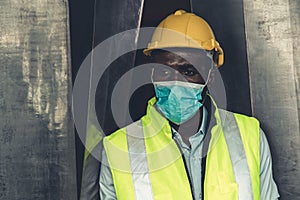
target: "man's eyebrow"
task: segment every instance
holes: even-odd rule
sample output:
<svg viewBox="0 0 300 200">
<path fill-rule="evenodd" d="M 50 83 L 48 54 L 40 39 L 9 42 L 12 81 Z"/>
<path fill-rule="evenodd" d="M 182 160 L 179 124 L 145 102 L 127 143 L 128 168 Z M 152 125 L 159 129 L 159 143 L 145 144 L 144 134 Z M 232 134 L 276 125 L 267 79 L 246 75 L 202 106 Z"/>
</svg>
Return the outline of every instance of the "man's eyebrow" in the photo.
<svg viewBox="0 0 300 200">
<path fill-rule="evenodd" d="M 192 69 L 197 70 L 193 65 L 189 63 L 185 63 L 185 64 L 180 65 L 180 67 L 183 67 Z"/>
<path fill-rule="evenodd" d="M 189 67 L 192 68 L 196 68 L 191 64 L 185 64 L 183 66 Z"/>
</svg>

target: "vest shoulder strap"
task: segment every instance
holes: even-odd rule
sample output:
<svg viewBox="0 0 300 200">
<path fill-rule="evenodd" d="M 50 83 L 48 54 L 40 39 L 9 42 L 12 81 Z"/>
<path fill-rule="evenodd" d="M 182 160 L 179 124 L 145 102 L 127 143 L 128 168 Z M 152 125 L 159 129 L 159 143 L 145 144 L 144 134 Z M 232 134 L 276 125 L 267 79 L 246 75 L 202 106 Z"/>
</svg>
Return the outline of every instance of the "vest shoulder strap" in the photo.
<svg viewBox="0 0 300 200">
<path fill-rule="evenodd" d="M 240 200 L 258 199 L 259 190 L 256 189 L 259 187 L 259 181 L 256 180 L 259 179 L 259 125 L 258 121 L 254 118 L 239 114 L 234 113 L 220 109 L 219 111 L 224 135 L 231 161 L 234 174 L 235 180 L 238 185 L 239 191 L 238 195 Z"/>
</svg>

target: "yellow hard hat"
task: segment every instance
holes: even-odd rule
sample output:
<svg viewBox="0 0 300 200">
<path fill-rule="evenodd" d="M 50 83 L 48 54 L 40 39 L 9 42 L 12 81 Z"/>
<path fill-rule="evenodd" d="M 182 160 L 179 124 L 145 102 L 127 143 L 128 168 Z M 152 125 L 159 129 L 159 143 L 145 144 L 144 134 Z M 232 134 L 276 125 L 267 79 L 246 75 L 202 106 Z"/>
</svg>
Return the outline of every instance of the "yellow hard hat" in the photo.
<svg viewBox="0 0 300 200">
<path fill-rule="evenodd" d="M 216 40 L 213 32 L 209 25 L 205 20 L 198 16 L 192 13 L 188 13 L 183 10 L 179 10 L 170 15 L 162 21 L 155 30 L 151 41 L 148 45 L 148 48 L 143 51 L 145 55 L 151 55 L 151 50 L 159 49 L 177 47 L 194 48 L 207 50 L 211 50 L 215 51 L 216 55 L 215 63 L 218 67 L 222 65 L 224 61 L 224 53 L 218 42 Z"/>
</svg>

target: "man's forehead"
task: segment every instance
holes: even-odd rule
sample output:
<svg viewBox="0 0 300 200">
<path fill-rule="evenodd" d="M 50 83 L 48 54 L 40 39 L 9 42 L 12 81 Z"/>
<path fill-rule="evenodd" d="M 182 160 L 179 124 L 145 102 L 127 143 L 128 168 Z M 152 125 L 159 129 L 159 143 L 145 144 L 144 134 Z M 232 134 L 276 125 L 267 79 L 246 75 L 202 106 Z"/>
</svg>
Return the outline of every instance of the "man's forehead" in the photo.
<svg viewBox="0 0 300 200">
<path fill-rule="evenodd" d="M 156 50 L 153 55 L 154 60 L 157 64 L 158 63 L 169 65 L 191 65 L 197 69 L 199 71 L 203 72 L 207 71 L 212 68 L 213 64 L 213 60 L 211 55 L 210 52 L 198 49 L 169 49 L 167 50 Z"/>
<path fill-rule="evenodd" d="M 204 59 L 204 60 L 208 60 L 208 59 L 212 60 L 212 56 L 213 54 L 211 52 L 199 49 L 185 48 L 170 48 L 168 49 L 164 49 L 154 50 L 152 53 L 153 58 L 156 60 L 171 59 L 181 60 L 192 61 Z"/>
</svg>

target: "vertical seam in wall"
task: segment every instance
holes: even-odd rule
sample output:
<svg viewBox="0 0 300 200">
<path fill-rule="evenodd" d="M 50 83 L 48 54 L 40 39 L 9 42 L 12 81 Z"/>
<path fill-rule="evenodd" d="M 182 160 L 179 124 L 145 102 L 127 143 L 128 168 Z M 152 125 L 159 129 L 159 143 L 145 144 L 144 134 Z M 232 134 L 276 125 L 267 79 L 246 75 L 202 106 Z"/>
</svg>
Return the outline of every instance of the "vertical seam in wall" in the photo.
<svg viewBox="0 0 300 200">
<path fill-rule="evenodd" d="M 296 101 L 297 109 L 297 117 L 299 120 L 299 101 L 297 96 L 298 94 L 299 89 L 298 85 L 298 72 L 295 65 L 295 52 L 294 47 L 295 43 L 294 42 L 294 38 L 293 36 L 296 31 L 292 23 L 292 17 L 291 13 L 293 13 L 291 6 L 291 5 L 295 6 L 294 5 L 291 0 L 288 0 L 289 19 L 290 29 L 292 36 L 292 60 L 291 58 L 293 74 L 294 78 L 295 90 Z M 300 125 L 298 121 L 298 126 L 300 131 Z"/>
<path fill-rule="evenodd" d="M 136 34 L 135 41 L 135 48 L 136 50 L 135 50 L 132 62 L 132 66 L 134 66 L 136 58 L 136 51 L 137 49 L 139 37 L 141 24 L 143 12 L 144 6 L 144 0 L 141 0 L 141 5 L 139 13 L 139 17 L 138 21 Z"/>
<path fill-rule="evenodd" d="M 194 12 L 193 9 L 193 4 L 192 0 L 189 0 L 190 6 L 190 12 L 194 13 L 192 12 Z"/>
<path fill-rule="evenodd" d="M 137 46 L 139 35 L 141 24 L 143 12 L 144 6 L 144 0 L 141 0 L 141 5 L 139 15 L 138 25 L 137 28 L 137 34 L 135 40 L 135 42 L 136 48 Z"/>
<path fill-rule="evenodd" d="M 135 51 L 133 52 L 132 63 L 132 68 L 134 68 L 136 61 L 136 57 L 138 49 L 137 50 L 139 40 L 141 24 L 142 24 L 142 19 L 144 8 L 144 6 L 145 0 L 141 0 L 141 4 L 140 6 L 138 22 L 136 31 L 135 42 L 134 40 L 135 44 L 134 43 L 135 47 Z M 129 88 L 133 87 L 132 86 L 133 73 L 135 72 L 132 72 L 130 73 L 132 77 L 130 81 L 130 86 Z M 130 112 L 130 110 L 127 111 Z M 129 104 L 128 107 L 129 109 Z"/>
<path fill-rule="evenodd" d="M 249 85 L 250 99 L 251 113 L 253 117 L 255 115 L 253 105 L 254 107 L 253 102 L 253 98 L 252 85 L 251 76 L 251 72 L 250 65 L 251 67 L 251 62 L 249 58 L 248 49 L 248 36 L 246 28 L 247 26 L 248 28 L 247 23 L 247 22 L 245 14 L 246 10 L 244 9 L 246 8 L 244 4 L 244 1 L 242 2 L 243 6 L 243 13 L 244 25 L 245 41 L 246 50 L 247 64 L 248 71 Z"/>
<path fill-rule="evenodd" d="M 95 39 L 96 23 L 96 4 L 97 0 L 94 0 L 94 4 L 93 19 L 93 27 L 92 42 L 91 59 L 90 71 L 89 84 L 88 101 L 87 110 L 88 108 L 86 123 L 86 131 L 87 129 L 89 119 L 90 103 L 90 96 L 92 81 L 93 64 L 94 54 Z M 84 142 L 85 144 L 86 142 L 86 137 Z"/>
<path fill-rule="evenodd" d="M 84 148 L 84 155 L 86 151 L 87 132 L 88 124 L 89 120 L 90 106 L 90 97 L 92 81 L 93 62 L 94 54 L 95 37 L 96 23 L 96 4 L 97 0 L 94 0 L 93 20 L 93 25 L 92 44 L 91 49 L 92 47 L 90 54 L 91 52 L 90 62 L 89 77 L 86 78 L 89 78 L 88 92 L 87 109 L 86 121 L 85 128 L 85 140 L 81 139 L 82 144 L 83 142 Z M 81 176 L 80 190 L 79 197 L 80 198 L 82 186 L 82 182 L 84 174 L 85 164 L 83 159 L 83 166 Z M 85 59 L 88 58 L 90 57 L 86 57 Z M 79 68 L 78 72 L 80 70 Z"/>
<path fill-rule="evenodd" d="M 67 102 L 71 102 L 71 105 L 67 104 L 67 112 L 70 113 L 72 112 L 72 68 L 71 49 L 71 39 L 70 34 L 71 36 L 70 29 L 70 13 L 69 9 L 70 9 L 68 0 L 65 0 L 66 20 L 65 19 L 66 29 L 67 29 L 65 33 L 66 35 L 66 54 L 68 79 L 67 100 Z M 74 168 L 75 173 L 76 171 L 76 156 L 75 143 L 76 143 L 75 139 L 75 135 L 74 124 L 71 117 L 68 116 L 68 120 L 72 121 L 71 126 L 66 128 L 68 129 L 69 138 L 68 143 L 73 142 L 71 147 L 73 147 L 72 150 L 70 148 L 69 152 L 71 150 L 73 155 L 70 157 L 74 158 L 75 165 L 70 167 Z M 77 199 L 79 198 L 78 195 L 77 188 L 78 182 L 76 174 L 75 176 L 72 176 L 75 181 L 69 187 L 73 188 L 72 187 L 76 188 L 76 192 L 73 196 Z M 71 140 L 70 136 L 73 136 Z"/>
<path fill-rule="evenodd" d="M 93 32 L 92 47 L 93 50 L 95 43 L 95 38 L 96 24 L 95 26 L 96 22 L 95 24 L 96 20 L 96 4 L 97 0 L 94 0 L 94 4 L 93 17 Z M 92 54 L 92 58 L 93 56 L 93 51 L 91 52 Z"/>
</svg>

